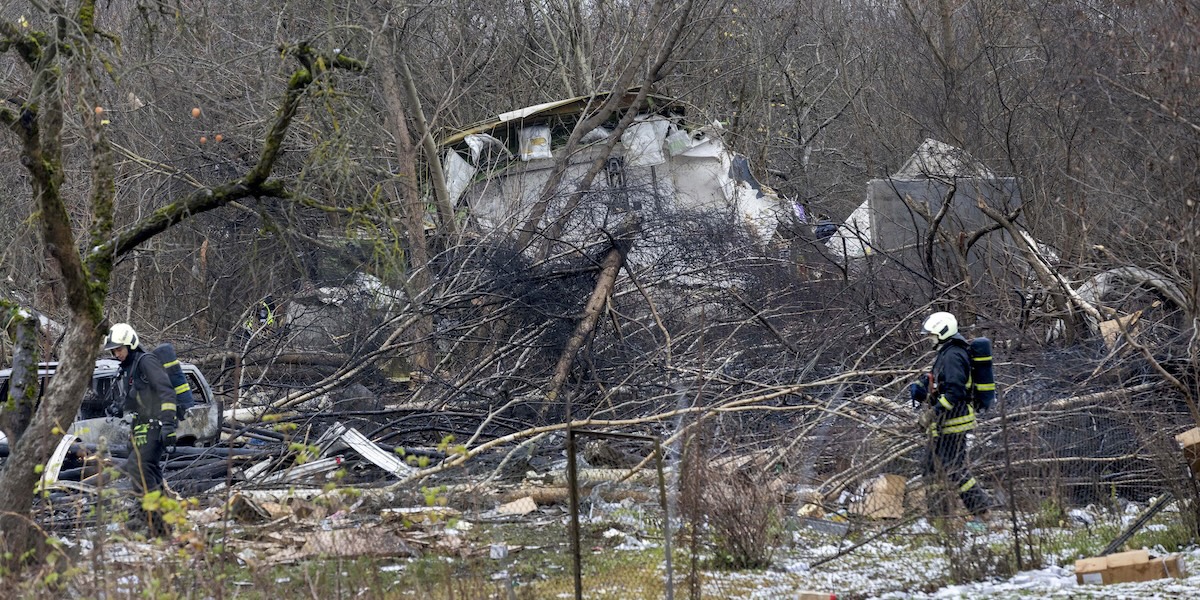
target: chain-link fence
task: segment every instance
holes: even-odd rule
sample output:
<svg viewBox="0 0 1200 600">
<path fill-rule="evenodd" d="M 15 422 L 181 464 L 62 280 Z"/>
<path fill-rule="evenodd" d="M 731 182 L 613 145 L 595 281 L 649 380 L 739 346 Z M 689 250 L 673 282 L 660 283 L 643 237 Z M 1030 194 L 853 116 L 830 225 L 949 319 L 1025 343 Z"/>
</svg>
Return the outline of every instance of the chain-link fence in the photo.
<svg viewBox="0 0 1200 600">
<path fill-rule="evenodd" d="M 1109 346 L 1019 349 L 1000 345 L 995 354 L 999 401 L 968 436 L 970 473 L 992 502 L 988 516 L 976 522 L 959 501 L 962 480 L 924 476 L 929 437 L 917 428 L 906 386 L 920 368 L 921 350 L 882 362 L 896 367 L 802 372 L 792 384 L 769 383 L 766 372 L 710 373 L 638 407 L 642 416 L 621 421 L 593 419 L 585 429 L 548 426 L 540 433 L 503 417 L 490 422 L 494 449 L 385 497 L 368 488 L 393 477 L 352 451 L 317 444 L 337 422 L 358 429 L 381 450 L 418 469 L 431 469 L 464 453 L 479 416 L 462 412 L 359 406 L 360 398 L 330 398 L 350 406 L 284 419 L 272 432 L 255 426 L 258 441 L 243 450 L 272 454 L 275 472 L 304 452 L 336 465 L 304 482 L 314 496 L 346 483 L 364 488 L 326 504 L 310 499 L 268 500 L 248 531 L 282 514 L 303 525 L 292 550 L 337 556 L 350 551 L 370 556 L 382 530 L 406 558 L 370 565 L 379 597 L 480 598 L 788 598 L 806 590 L 847 598 L 913 592 L 1048 567 L 1070 568 L 1075 560 L 1134 547 L 1166 555 L 1195 539 L 1197 495 L 1188 460 L 1174 438 L 1195 423 L 1189 398 L 1128 341 Z M 226 541 L 246 561 L 260 561 L 283 537 Z M 318 545 L 333 532 L 355 542 L 355 547 Z M 278 488 L 250 477 L 235 492 Z M 1160 334 L 1160 322 L 1147 322 L 1135 342 Z M 215 464 L 223 480 L 233 454 Z M 637 397 L 612 394 L 613 403 L 633 404 Z M 357 576 L 337 575 L 338 584 L 359 584 Z M 1187 378 L 1178 365 L 1157 363 Z M 263 574 L 255 585 L 272 585 Z"/>
<path fill-rule="evenodd" d="M 905 590 L 912 591 L 1048 568 L 1063 568 L 1068 577 L 1075 560 L 1139 547 L 1164 556 L 1196 539 L 1196 485 L 1175 436 L 1193 422 L 1186 402 L 1166 400 L 1165 383 L 1132 381 L 1113 390 L 1048 397 L 1043 376 L 1010 360 L 999 360 L 1000 400 L 968 437 L 970 475 L 989 503 L 987 513 L 971 514 L 959 499 L 964 481 L 925 471 L 930 438 L 903 421 L 905 397 L 857 396 L 833 405 L 816 400 L 779 403 L 764 419 L 734 413 L 681 422 L 673 432 L 666 474 L 667 511 L 658 505 L 652 452 L 644 452 L 625 464 L 644 462 L 642 474 L 592 472 L 578 486 L 579 544 L 579 595 L 584 598 L 752 598 L 750 589 L 775 584 L 782 595 L 809 589 L 852 597 Z M 782 411 L 793 429 L 810 433 L 790 439 L 772 438 L 760 429 Z M 895 563 L 922 566 L 914 572 L 897 573 Z"/>
</svg>

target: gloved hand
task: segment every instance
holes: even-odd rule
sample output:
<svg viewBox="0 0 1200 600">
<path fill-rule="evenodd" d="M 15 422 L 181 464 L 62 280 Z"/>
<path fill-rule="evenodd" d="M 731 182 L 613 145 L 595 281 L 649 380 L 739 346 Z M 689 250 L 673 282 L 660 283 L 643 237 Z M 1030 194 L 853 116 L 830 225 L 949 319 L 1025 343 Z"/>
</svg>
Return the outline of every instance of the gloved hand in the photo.
<svg viewBox="0 0 1200 600">
<path fill-rule="evenodd" d="M 936 418 L 936 410 L 933 408 L 928 408 L 920 413 L 918 420 L 918 425 L 922 432 L 927 431 L 931 424 L 932 425 Z"/>
<path fill-rule="evenodd" d="M 123 413 L 123 409 L 118 403 L 114 402 L 105 407 L 105 414 L 109 417 L 118 418 L 122 417 Z"/>
<path fill-rule="evenodd" d="M 910 397 L 915 407 L 924 404 L 928 397 L 928 391 L 923 382 L 912 382 L 909 387 Z"/>
<path fill-rule="evenodd" d="M 176 429 L 176 425 L 172 424 L 163 424 L 160 429 L 161 438 L 165 449 L 168 454 L 173 453 L 176 449 L 177 444 Z"/>
</svg>

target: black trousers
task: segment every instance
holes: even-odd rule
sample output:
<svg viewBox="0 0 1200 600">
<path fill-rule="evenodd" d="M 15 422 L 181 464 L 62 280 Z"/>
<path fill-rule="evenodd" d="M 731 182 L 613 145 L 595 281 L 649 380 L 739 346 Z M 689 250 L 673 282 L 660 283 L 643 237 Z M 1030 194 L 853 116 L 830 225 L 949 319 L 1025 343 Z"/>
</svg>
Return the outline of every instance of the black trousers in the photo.
<svg viewBox="0 0 1200 600">
<path fill-rule="evenodd" d="M 123 470 L 132 480 L 133 490 L 141 496 L 149 492 L 163 490 L 163 479 L 161 463 L 165 450 L 161 435 L 160 427 L 135 423 L 132 428 L 130 455 L 124 465 Z"/>
<path fill-rule="evenodd" d="M 952 433 L 932 436 L 928 439 L 928 445 L 924 467 L 924 474 L 927 484 L 929 505 L 935 516 L 945 516 L 953 512 L 950 508 L 952 501 L 948 488 L 954 489 L 968 511 L 973 515 L 978 515 L 986 511 L 990 506 L 990 500 L 987 493 L 971 474 L 967 464 L 967 433 Z"/>
</svg>

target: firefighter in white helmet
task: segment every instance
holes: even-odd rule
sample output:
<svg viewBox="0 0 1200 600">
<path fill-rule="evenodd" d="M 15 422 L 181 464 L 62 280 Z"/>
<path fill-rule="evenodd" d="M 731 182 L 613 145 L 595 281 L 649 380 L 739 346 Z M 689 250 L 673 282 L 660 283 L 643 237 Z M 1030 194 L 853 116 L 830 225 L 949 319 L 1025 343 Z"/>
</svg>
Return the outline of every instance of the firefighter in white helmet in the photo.
<svg viewBox="0 0 1200 600">
<path fill-rule="evenodd" d="M 969 391 L 971 372 L 970 346 L 966 339 L 959 334 L 957 320 L 950 312 L 935 312 L 926 318 L 922 326 L 922 332 L 937 349 L 932 372 L 910 387 L 914 401 L 928 406 L 922 414 L 920 424 L 930 437 L 923 473 L 930 482 L 953 485 L 965 506 L 975 519 L 986 518 L 990 503 L 989 496 L 969 470 L 967 463 L 967 433 L 976 427 L 976 415 Z M 945 502 L 935 501 L 932 505 L 939 510 L 944 510 Z"/>
<path fill-rule="evenodd" d="M 121 362 L 118 378 L 116 403 L 121 412 L 133 413 L 131 453 L 123 469 L 131 478 L 134 490 L 140 494 L 164 490 L 161 461 L 168 447 L 175 446 L 175 432 L 177 420 L 176 395 L 161 361 L 156 355 L 145 351 L 136 332 L 128 323 L 118 323 L 112 326 L 103 347 Z"/>
</svg>

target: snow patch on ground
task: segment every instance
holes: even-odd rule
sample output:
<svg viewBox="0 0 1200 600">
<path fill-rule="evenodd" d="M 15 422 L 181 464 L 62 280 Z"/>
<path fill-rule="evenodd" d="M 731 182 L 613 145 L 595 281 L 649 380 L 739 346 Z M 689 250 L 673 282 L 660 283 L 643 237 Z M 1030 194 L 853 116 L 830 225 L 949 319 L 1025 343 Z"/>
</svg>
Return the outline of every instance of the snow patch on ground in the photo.
<svg viewBox="0 0 1200 600">
<path fill-rule="evenodd" d="M 928 598 L 941 599 L 974 598 L 1024 599 L 1033 598 L 1087 598 L 1123 600 L 1142 599 L 1192 598 L 1200 596 L 1200 575 L 1194 575 L 1184 579 L 1161 579 L 1145 582 L 1105 585 L 1078 585 L 1072 568 L 1050 567 L 1042 570 L 1020 572 L 1009 579 L 990 582 L 979 582 L 967 585 L 948 586 L 929 594 L 901 592 L 885 595 L 880 598 Z M 1186 555 L 1187 572 L 1195 572 L 1200 566 L 1200 554 L 1194 549 Z"/>
<path fill-rule="evenodd" d="M 841 598 L 919 599 L 994 598 L 1097 598 L 1101 599 L 1200 598 L 1200 546 L 1182 552 L 1185 573 L 1197 573 L 1184 579 L 1167 579 L 1102 586 L 1077 584 L 1073 567 L 1077 551 L 1068 545 L 1043 555 L 1044 567 L 1015 573 L 1012 577 L 954 585 L 937 584 L 949 580 L 950 566 L 937 529 L 923 519 L 870 540 L 870 530 L 858 531 L 851 536 L 835 535 L 803 527 L 793 532 L 790 545 L 777 551 L 772 567 L 764 571 L 705 571 L 703 596 L 735 600 L 762 600 L 794 597 L 799 590 L 835 594 Z M 658 539 L 649 533 L 644 515 L 630 504 L 596 504 L 587 521 L 610 525 L 603 537 L 618 543 L 617 550 L 641 551 L 662 546 L 646 538 Z M 1108 516 L 1089 510 L 1066 515 L 1066 529 L 1039 528 L 1021 519 L 1026 534 L 1045 540 L 1062 539 L 1067 530 L 1092 530 L 1100 524 L 1114 525 L 1137 511 L 1128 508 L 1126 514 Z M 964 538 L 985 557 L 1012 546 L 1011 534 L 1007 530 L 994 531 Z M 1165 531 L 1167 526 L 1151 523 L 1143 531 Z M 1150 548 L 1153 555 L 1168 554 L 1161 548 Z"/>
<path fill-rule="evenodd" d="M 928 545 L 906 545 L 881 541 L 865 545 L 844 556 L 823 562 L 819 562 L 838 553 L 838 545 L 828 544 L 800 547 L 781 556 L 772 570 L 759 573 L 706 573 L 706 591 L 715 597 L 754 600 L 792 597 L 799 590 L 826 592 L 843 597 L 860 597 L 893 600 L 909 599 L 1000 598 L 1200 598 L 1200 576 L 1104 586 L 1077 585 L 1073 569 L 1073 559 L 1059 561 L 1066 566 L 1053 565 L 1039 569 L 1020 572 L 1009 578 L 929 589 L 948 578 L 949 566 L 943 550 L 931 539 Z M 1200 573 L 1200 548 L 1183 553 L 1187 573 Z M 976 539 L 976 544 L 1003 545 L 1007 537 L 999 532 Z"/>
<path fill-rule="evenodd" d="M 843 597 L 862 597 L 889 600 L 914 599 L 1004 598 L 1015 599 L 1044 598 L 1153 599 L 1200 597 L 1200 574 L 1183 579 L 1162 579 L 1146 582 L 1107 585 L 1077 585 L 1072 567 L 1055 566 L 1020 572 L 1010 578 L 946 586 L 929 592 L 921 589 L 930 583 L 946 577 L 947 565 L 938 548 L 926 548 L 928 552 L 881 543 L 879 550 L 865 547 L 847 557 L 812 567 L 803 561 L 784 560 L 779 572 L 749 573 L 708 573 L 710 579 L 706 586 L 713 594 L 720 592 L 722 597 L 752 600 L 789 597 L 799 590 L 827 592 Z M 1183 553 L 1187 573 L 1200 573 L 1200 548 Z M 747 591 L 742 594 L 730 593 L 730 584 Z"/>
</svg>

